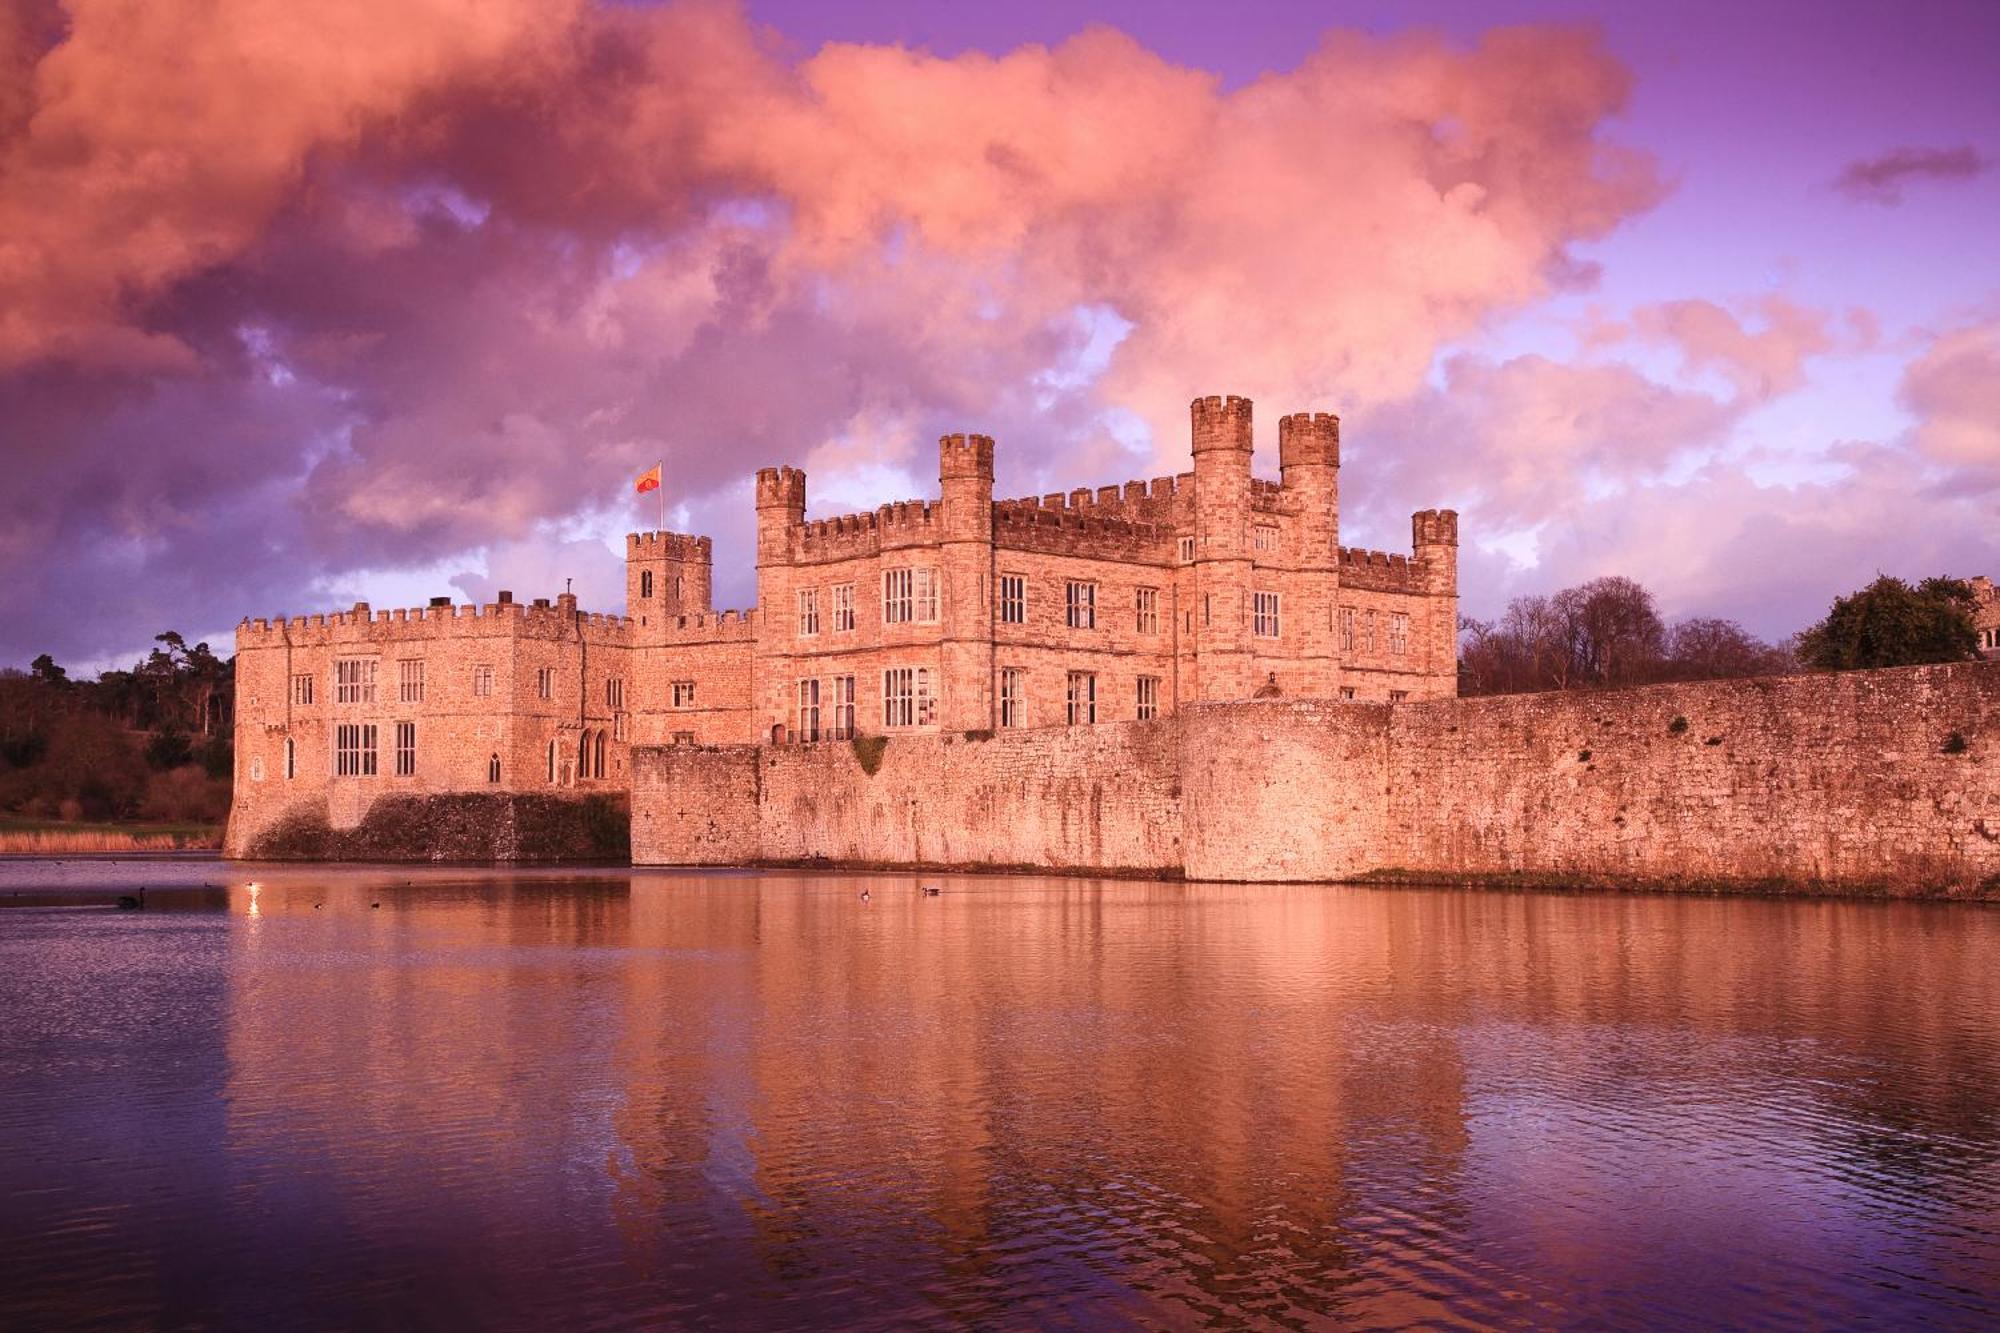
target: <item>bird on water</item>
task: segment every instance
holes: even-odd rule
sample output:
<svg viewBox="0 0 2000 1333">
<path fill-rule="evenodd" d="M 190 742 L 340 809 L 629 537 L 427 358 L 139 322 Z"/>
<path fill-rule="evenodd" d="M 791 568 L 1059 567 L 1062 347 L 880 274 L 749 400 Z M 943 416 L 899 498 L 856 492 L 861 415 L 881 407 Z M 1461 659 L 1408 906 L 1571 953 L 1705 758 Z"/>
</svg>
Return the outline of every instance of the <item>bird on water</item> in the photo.
<svg viewBox="0 0 2000 1333">
<path fill-rule="evenodd" d="M 146 886 L 142 885 L 139 889 L 136 897 L 132 895 L 123 895 L 119 896 L 116 903 L 118 910 L 126 911 L 143 909 L 145 905 Z"/>
<path fill-rule="evenodd" d="M 923 886 L 922 891 L 925 896 L 939 896 L 941 892 L 941 888 L 934 886 Z"/>
<path fill-rule="evenodd" d="M 859 896 L 862 901 L 869 901 L 871 896 L 869 890 L 864 889 L 860 892 Z"/>
</svg>

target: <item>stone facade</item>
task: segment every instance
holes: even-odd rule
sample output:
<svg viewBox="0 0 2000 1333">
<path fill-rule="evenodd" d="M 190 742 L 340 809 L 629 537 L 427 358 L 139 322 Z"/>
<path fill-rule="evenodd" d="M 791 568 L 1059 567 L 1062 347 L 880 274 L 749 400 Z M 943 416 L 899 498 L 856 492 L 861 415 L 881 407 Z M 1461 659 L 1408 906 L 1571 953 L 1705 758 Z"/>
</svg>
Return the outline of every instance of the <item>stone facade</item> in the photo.
<svg viewBox="0 0 2000 1333">
<path fill-rule="evenodd" d="M 1969 580 L 1975 596 L 1975 627 L 1978 634 L 1978 645 L 1982 656 L 1990 660 L 2000 658 L 2000 593 L 1989 576 L 1978 576 Z"/>
<path fill-rule="evenodd" d="M 1172 720 L 971 740 L 950 734 L 891 739 L 871 771 L 849 747 L 647 748 L 635 757 L 633 855 L 639 864 L 807 864 L 1066 869 L 1226 880 L 1315 882 L 1377 876 L 1706 889 L 1779 889 L 2000 897 L 2000 757 L 1991 740 L 2000 712 L 2000 666 L 1963 665 L 1398 704 L 1279 700 L 1191 704 Z"/>
<path fill-rule="evenodd" d="M 1026 499 L 994 499 L 994 441 L 974 434 L 940 440 L 938 499 L 889 503 L 870 513 L 808 520 L 805 473 L 769 468 L 756 475 L 756 609 L 715 611 L 709 538 L 649 531 L 628 537 L 626 615 L 583 614 L 573 600 L 375 611 L 243 622 L 237 631 L 238 770 L 227 850 L 247 856 L 279 821 L 317 815 L 333 830 L 356 828 L 378 795 L 605 793 L 629 788 L 632 746 L 827 742 L 857 735 L 955 735 L 1164 719 L 1189 703 L 1272 695 L 1382 701 L 1431 699 L 1455 693 L 1457 514 L 1445 509 L 1414 514 L 1409 555 L 1339 545 L 1339 419 L 1299 413 L 1278 422 L 1278 481 L 1252 474 L 1252 403 L 1233 395 L 1193 401 L 1190 473 Z"/>
</svg>

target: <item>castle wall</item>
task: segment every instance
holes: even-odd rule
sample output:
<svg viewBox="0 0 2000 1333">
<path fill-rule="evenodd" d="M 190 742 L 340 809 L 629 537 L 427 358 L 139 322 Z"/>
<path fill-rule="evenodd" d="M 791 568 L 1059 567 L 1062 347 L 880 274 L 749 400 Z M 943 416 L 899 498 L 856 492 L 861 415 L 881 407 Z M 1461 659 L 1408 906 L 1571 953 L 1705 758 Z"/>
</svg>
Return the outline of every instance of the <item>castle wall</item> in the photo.
<svg viewBox="0 0 2000 1333">
<path fill-rule="evenodd" d="M 981 742 L 951 735 L 894 738 L 871 776 L 848 744 L 642 752 L 636 764 L 634 858 L 642 863 L 828 862 L 1147 871 L 1206 879 L 1313 882 L 1389 874 L 1686 888 L 1803 887 L 1855 892 L 1988 893 L 2000 873 L 2000 667 L 1968 665 L 1389 705 L 1289 699 L 1199 704 L 1164 722 L 1036 731 Z"/>
<path fill-rule="evenodd" d="M 849 743 L 783 746 L 671 747 L 641 752 L 635 771 L 633 838 L 635 864 L 804 863 L 1003 867 L 1176 875 L 1181 860 L 1177 724 L 1164 720 L 971 739 L 949 734 L 890 738 L 872 775 Z"/>
</svg>

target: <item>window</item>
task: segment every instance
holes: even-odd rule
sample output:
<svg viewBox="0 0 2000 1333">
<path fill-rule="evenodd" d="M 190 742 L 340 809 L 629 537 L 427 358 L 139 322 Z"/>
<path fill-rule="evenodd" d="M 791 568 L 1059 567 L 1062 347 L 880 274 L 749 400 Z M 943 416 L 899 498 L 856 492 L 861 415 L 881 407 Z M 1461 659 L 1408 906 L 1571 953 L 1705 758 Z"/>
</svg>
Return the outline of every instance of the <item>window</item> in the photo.
<svg viewBox="0 0 2000 1333">
<path fill-rule="evenodd" d="M 1000 725 L 1004 728 L 1017 728 L 1026 726 L 1025 671 L 1018 668 L 1003 668 L 1000 674 Z"/>
<path fill-rule="evenodd" d="M 494 688 L 494 668 L 490 665 L 478 665 L 473 668 L 472 684 L 474 697 L 486 697 L 492 695 Z"/>
<path fill-rule="evenodd" d="M 424 662 L 420 660 L 401 660 L 398 664 L 399 670 L 398 677 L 399 701 L 405 703 L 421 703 L 424 697 Z"/>
<path fill-rule="evenodd" d="M 296 778 L 296 757 L 295 740 L 287 738 L 284 748 L 284 776 L 288 781 Z"/>
<path fill-rule="evenodd" d="M 581 733 L 578 741 L 576 775 L 579 780 L 589 779 L 592 775 L 592 734 L 588 729 Z"/>
<path fill-rule="evenodd" d="M 853 598 L 854 587 L 853 583 L 837 584 L 832 587 L 832 631 L 837 632 L 852 632 L 855 628 L 854 598 Z"/>
<path fill-rule="evenodd" d="M 1279 528 L 1274 525 L 1256 525 L 1253 529 L 1253 549 L 1257 551 L 1276 551 L 1279 545 Z"/>
<path fill-rule="evenodd" d="M 626 740 L 626 726 L 627 714 L 621 712 L 614 715 L 613 722 L 613 739 L 621 741 Z"/>
<path fill-rule="evenodd" d="M 653 597 L 654 589 L 654 575 L 651 570 L 641 571 L 640 580 L 640 596 L 642 600 L 649 600 Z"/>
<path fill-rule="evenodd" d="M 595 733 L 593 745 L 593 775 L 601 779 L 606 776 L 607 768 L 606 762 L 607 736 L 601 729 Z M 494 780 L 497 780 L 497 769 Z"/>
<path fill-rule="evenodd" d="M 1345 653 L 1353 653 L 1356 648 L 1356 611 L 1352 608 L 1341 608 L 1338 613 L 1340 650 Z"/>
<path fill-rule="evenodd" d="M 1377 619 L 1377 613 L 1371 610 L 1366 613 L 1363 623 L 1362 648 L 1364 652 L 1371 653 L 1375 652 Z"/>
<path fill-rule="evenodd" d="M 1157 604 L 1158 600 L 1157 589 L 1145 587 L 1136 589 L 1136 631 L 1141 634 L 1153 635 L 1158 633 L 1159 625 Z"/>
<path fill-rule="evenodd" d="M 374 776 L 377 771 L 376 728 L 375 724 L 342 724 L 336 727 L 336 776 Z"/>
<path fill-rule="evenodd" d="M 1067 676 L 1067 720 L 1070 725 L 1087 725 L 1096 723 L 1096 699 L 1097 679 L 1094 673 L 1082 672 L 1070 672 Z"/>
<path fill-rule="evenodd" d="M 1341 687 L 1339 691 L 1339 697 L 1343 700 L 1354 700 L 1357 696 L 1355 687 Z"/>
<path fill-rule="evenodd" d="M 684 745 L 691 746 L 696 744 L 695 732 L 690 731 L 675 731 L 673 735 L 673 744 L 678 745 Z"/>
<path fill-rule="evenodd" d="M 673 681 L 671 690 L 672 706 L 677 708 L 694 707 L 696 697 L 695 682 L 690 680 Z"/>
<path fill-rule="evenodd" d="M 1203 622 L 1205 628 L 1212 623 L 1212 594 L 1203 594 Z"/>
<path fill-rule="evenodd" d="M 1280 638 L 1280 594 L 1273 592 L 1255 592 L 1253 596 L 1253 632 L 1256 637 L 1271 638 Z"/>
<path fill-rule="evenodd" d="M 883 724 L 885 728 L 930 725 L 934 722 L 934 705 L 928 668 L 892 668 L 883 672 Z"/>
<path fill-rule="evenodd" d="M 557 740 L 551 739 L 547 748 L 547 781 L 552 785 L 556 783 L 558 778 L 559 746 Z"/>
<path fill-rule="evenodd" d="M 297 706 L 311 706 L 314 700 L 314 677 L 310 674 L 299 674 L 292 677 L 292 703 Z"/>
<path fill-rule="evenodd" d="M 250 771 L 249 775 L 252 782 L 262 782 L 264 777 L 264 769 L 262 756 L 252 757 L 250 764 Z"/>
<path fill-rule="evenodd" d="M 615 677 L 607 677 L 605 683 L 605 700 L 607 708 L 615 711 L 623 708 L 623 680 Z"/>
<path fill-rule="evenodd" d="M 399 776 L 411 776 L 415 773 L 416 757 L 415 723 L 411 722 L 398 722 L 395 731 L 395 773 Z"/>
<path fill-rule="evenodd" d="M 377 663 L 375 659 L 343 659 L 336 662 L 336 703 L 374 703 L 376 699 L 376 685 Z"/>
<path fill-rule="evenodd" d="M 851 674 L 832 678 L 832 738 L 837 739 L 851 739 L 856 733 L 856 677 Z"/>
<path fill-rule="evenodd" d="M 1160 678 L 1140 675 L 1137 679 L 1137 688 L 1136 715 L 1141 720 L 1149 720 L 1158 716 Z"/>
<path fill-rule="evenodd" d="M 1091 582 L 1069 581 L 1066 586 L 1066 617 L 1068 627 L 1072 629 L 1094 629 L 1097 585 Z"/>
<path fill-rule="evenodd" d="M 1390 690 L 1388 696 L 1390 703 L 1405 701 L 1408 697 L 1408 690 Z"/>
<path fill-rule="evenodd" d="M 929 568 L 896 568 L 883 571 L 883 619 L 885 624 L 914 623 L 934 623 L 938 617 L 936 571 Z"/>
<path fill-rule="evenodd" d="M 1025 624 L 1025 576 L 1017 574 L 1001 574 L 999 582 L 999 621 L 1005 624 Z"/>
<path fill-rule="evenodd" d="M 1195 557 L 1196 541 L 1195 537 L 1190 535 L 1178 537 L 1178 556 L 1181 563 L 1192 563 Z"/>
<path fill-rule="evenodd" d="M 805 588 L 797 591 L 797 633 L 799 637 L 813 637 L 818 635 L 820 631 L 818 588 Z"/>
<path fill-rule="evenodd" d="M 553 696 L 556 671 L 554 667 L 540 667 L 537 672 L 537 697 L 550 700 Z"/>
<path fill-rule="evenodd" d="M 820 681 L 816 679 L 804 679 L 797 682 L 798 697 L 796 731 L 799 740 L 803 742 L 814 742 L 820 739 Z"/>
<path fill-rule="evenodd" d="M 1396 613 L 1390 615 L 1388 630 L 1388 650 L 1391 654 L 1402 655 L 1408 652 L 1408 640 L 1409 618 L 1407 614 Z"/>
<path fill-rule="evenodd" d="M 489 784 L 498 784 L 501 779 L 501 766 L 499 756 L 494 752 L 489 758 L 487 777 Z"/>
</svg>

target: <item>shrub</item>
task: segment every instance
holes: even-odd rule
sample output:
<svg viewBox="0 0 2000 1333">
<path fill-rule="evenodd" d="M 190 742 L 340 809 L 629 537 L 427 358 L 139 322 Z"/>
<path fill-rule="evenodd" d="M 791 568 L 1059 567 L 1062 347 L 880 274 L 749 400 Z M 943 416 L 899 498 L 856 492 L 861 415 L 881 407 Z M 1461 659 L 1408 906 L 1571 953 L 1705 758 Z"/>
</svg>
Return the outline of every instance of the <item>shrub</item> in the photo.
<svg viewBox="0 0 2000 1333">
<path fill-rule="evenodd" d="M 1686 732 L 1690 725 L 1688 719 L 1682 715 L 1676 715 L 1669 724 L 1668 731 L 1672 734 L 1680 734 Z"/>
<path fill-rule="evenodd" d="M 964 739 L 969 742 L 981 742 L 993 740 L 996 732 L 991 729 L 973 729 L 964 732 Z"/>
<path fill-rule="evenodd" d="M 889 738 L 885 736 L 864 736 L 856 735 L 851 742 L 852 748 L 857 761 L 865 774 L 872 777 L 879 770 Z"/>
<path fill-rule="evenodd" d="M 1590 762 L 1592 755 L 1592 751 L 1586 748 L 1579 751 L 1577 756 L 1578 762 L 1585 763 Z"/>
<path fill-rule="evenodd" d="M 1964 753 L 1968 748 L 1967 739 L 1961 731 L 1954 730 L 1946 738 L 1941 748 L 1941 752 L 1948 755 L 1953 755 Z"/>
</svg>

